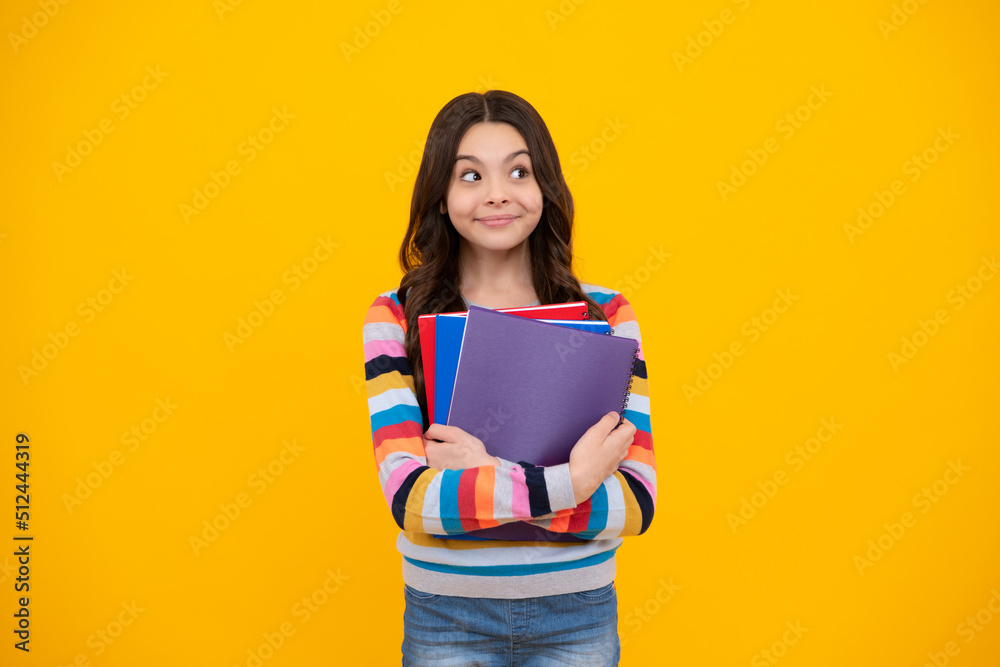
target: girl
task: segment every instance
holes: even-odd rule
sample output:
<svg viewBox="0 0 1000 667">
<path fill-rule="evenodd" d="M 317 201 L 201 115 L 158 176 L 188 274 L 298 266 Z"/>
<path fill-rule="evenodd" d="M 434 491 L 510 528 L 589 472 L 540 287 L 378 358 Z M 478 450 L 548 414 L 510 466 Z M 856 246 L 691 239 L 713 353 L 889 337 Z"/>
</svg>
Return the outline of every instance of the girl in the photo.
<svg viewBox="0 0 1000 667">
<path fill-rule="evenodd" d="M 369 308 L 363 328 L 369 410 L 379 482 L 400 532 L 396 545 L 402 555 L 405 603 L 403 665 L 617 665 L 619 657 L 615 554 L 624 536 L 642 534 L 651 522 L 655 500 L 655 464 L 650 426 L 647 377 L 635 311 L 618 291 L 579 282 L 572 270 L 571 236 L 574 207 L 551 136 L 535 108 L 513 93 L 495 90 L 460 95 L 443 107 L 431 125 L 414 187 L 409 222 L 398 257 L 405 273 L 398 289 L 381 293 Z M 579 438 L 567 464 L 544 467 L 492 457 L 479 439 L 456 427 L 428 423 L 417 320 L 420 314 L 466 310 L 473 304 L 494 309 L 585 300 L 592 319 L 608 320 L 616 335 L 640 340 L 640 351 L 624 421 L 616 428 L 619 414 L 609 413 Z M 525 521 L 550 531 L 551 541 L 512 542 L 477 539 L 468 532 L 513 521 Z"/>
</svg>

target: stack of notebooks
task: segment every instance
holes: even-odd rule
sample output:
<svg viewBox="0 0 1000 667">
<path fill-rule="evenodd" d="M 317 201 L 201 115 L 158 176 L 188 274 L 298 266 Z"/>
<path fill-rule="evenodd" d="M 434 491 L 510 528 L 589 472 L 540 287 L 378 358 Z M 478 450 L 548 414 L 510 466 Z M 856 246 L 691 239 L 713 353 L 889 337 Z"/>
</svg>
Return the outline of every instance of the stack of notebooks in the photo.
<svg viewBox="0 0 1000 667">
<path fill-rule="evenodd" d="M 587 430 L 609 412 L 625 413 L 639 346 L 634 339 L 612 336 L 608 322 L 589 320 L 585 301 L 565 304 L 496 310 L 472 306 L 468 312 L 420 316 L 418 324 L 430 421 L 459 427 L 482 440 L 488 453 L 507 460 L 549 466 L 568 462 L 571 448 Z M 467 533 L 471 538 L 540 541 L 580 541 L 573 535 L 554 533 L 525 522 L 514 522 Z"/>
</svg>

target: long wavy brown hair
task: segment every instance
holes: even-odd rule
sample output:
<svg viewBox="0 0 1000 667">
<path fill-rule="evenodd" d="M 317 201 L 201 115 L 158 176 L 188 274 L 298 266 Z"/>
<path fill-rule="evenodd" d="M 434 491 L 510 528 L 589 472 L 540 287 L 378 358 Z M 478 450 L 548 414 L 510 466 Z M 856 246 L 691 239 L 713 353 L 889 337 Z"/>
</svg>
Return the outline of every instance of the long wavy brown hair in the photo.
<svg viewBox="0 0 1000 667">
<path fill-rule="evenodd" d="M 459 252 L 460 237 L 447 214 L 440 213 L 440 205 L 445 200 L 460 142 L 471 125 L 482 122 L 504 122 L 517 129 L 527 145 L 536 179 L 543 195 L 543 211 L 536 227 L 528 239 L 534 289 L 542 305 L 585 300 L 592 320 L 607 320 L 600 306 L 584 293 L 572 269 L 572 231 L 574 207 L 551 135 L 539 114 L 527 101 L 512 93 L 500 90 L 489 90 L 484 93 L 467 93 L 454 98 L 439 111 L 430 128 L 414 186 L 408 226 L 399 251 L 399 260 L 404 273 L 397 293 L 406 315 L 405 351 L 411 366 L 425 427 L 429 425 L 417 318 L 424 314 L 466 310 L 460 290 Z"/>
</svg>

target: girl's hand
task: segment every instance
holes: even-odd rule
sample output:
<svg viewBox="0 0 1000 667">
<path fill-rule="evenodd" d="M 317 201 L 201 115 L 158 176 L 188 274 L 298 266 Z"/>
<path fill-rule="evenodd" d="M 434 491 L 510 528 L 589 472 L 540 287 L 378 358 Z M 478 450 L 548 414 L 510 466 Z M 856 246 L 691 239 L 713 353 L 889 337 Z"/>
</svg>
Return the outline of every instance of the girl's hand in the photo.
<svg viewBox="0 0 1000 667">
<path fill-rule="evenodd" d="M 636 427 L 627 420 L 623 420 L 621 425 L 616 429 L 619 417 L 618 413 L 613 412 L 608 414 L 586 432 L 576 443 L 570 453 L 569 465 L 575 499 L 578 505 L 591 497 L 604 480 L 616 471 L 621 461 L 626 457 L 636 432 Z"/>
<path fill-rule="evenodd" d="M 432 423 L 422 437 L 428 465 L 439 470 L 451 469 L 455 470 L 485 466 L 501 466 L 500 460 L 488 454 L 482 441 L 458 427 Z"/>
</svg>

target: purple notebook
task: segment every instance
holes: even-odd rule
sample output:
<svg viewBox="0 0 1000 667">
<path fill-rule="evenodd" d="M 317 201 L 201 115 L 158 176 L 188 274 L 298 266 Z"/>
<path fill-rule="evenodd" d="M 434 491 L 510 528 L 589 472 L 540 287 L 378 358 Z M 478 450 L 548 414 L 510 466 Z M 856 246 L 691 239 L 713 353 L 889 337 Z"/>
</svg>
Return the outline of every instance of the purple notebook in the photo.
<svg viewBox="0 0 1000 667">
<path fill-rule="evenodd" d="M 609 412 L 625 413 L 639 344 L 633 339 L 573 329 L 471 305 L 468 315 L 447 423 L 459 427 L 482 440 L 490 454 L 515 462 L 524 461 L 541 467 L 565 463 L 577 439 Z M 475 532 L 471 535 L 500 539 L 562 540 L 567 538 L 523 522 L 515 522 Z"/>
<path fill-rule="evenodd" d="M 609 412 L 625 412 L 639 343 L 632 339 L 578 330 L 473 306 L 469 310 L 447 423 L 461 428 L 482 440 L 491 454 L 513 461 L 524 461 L 543 467 L 568 462 L 570 450 L 584 432 Z"/>
</svg>

